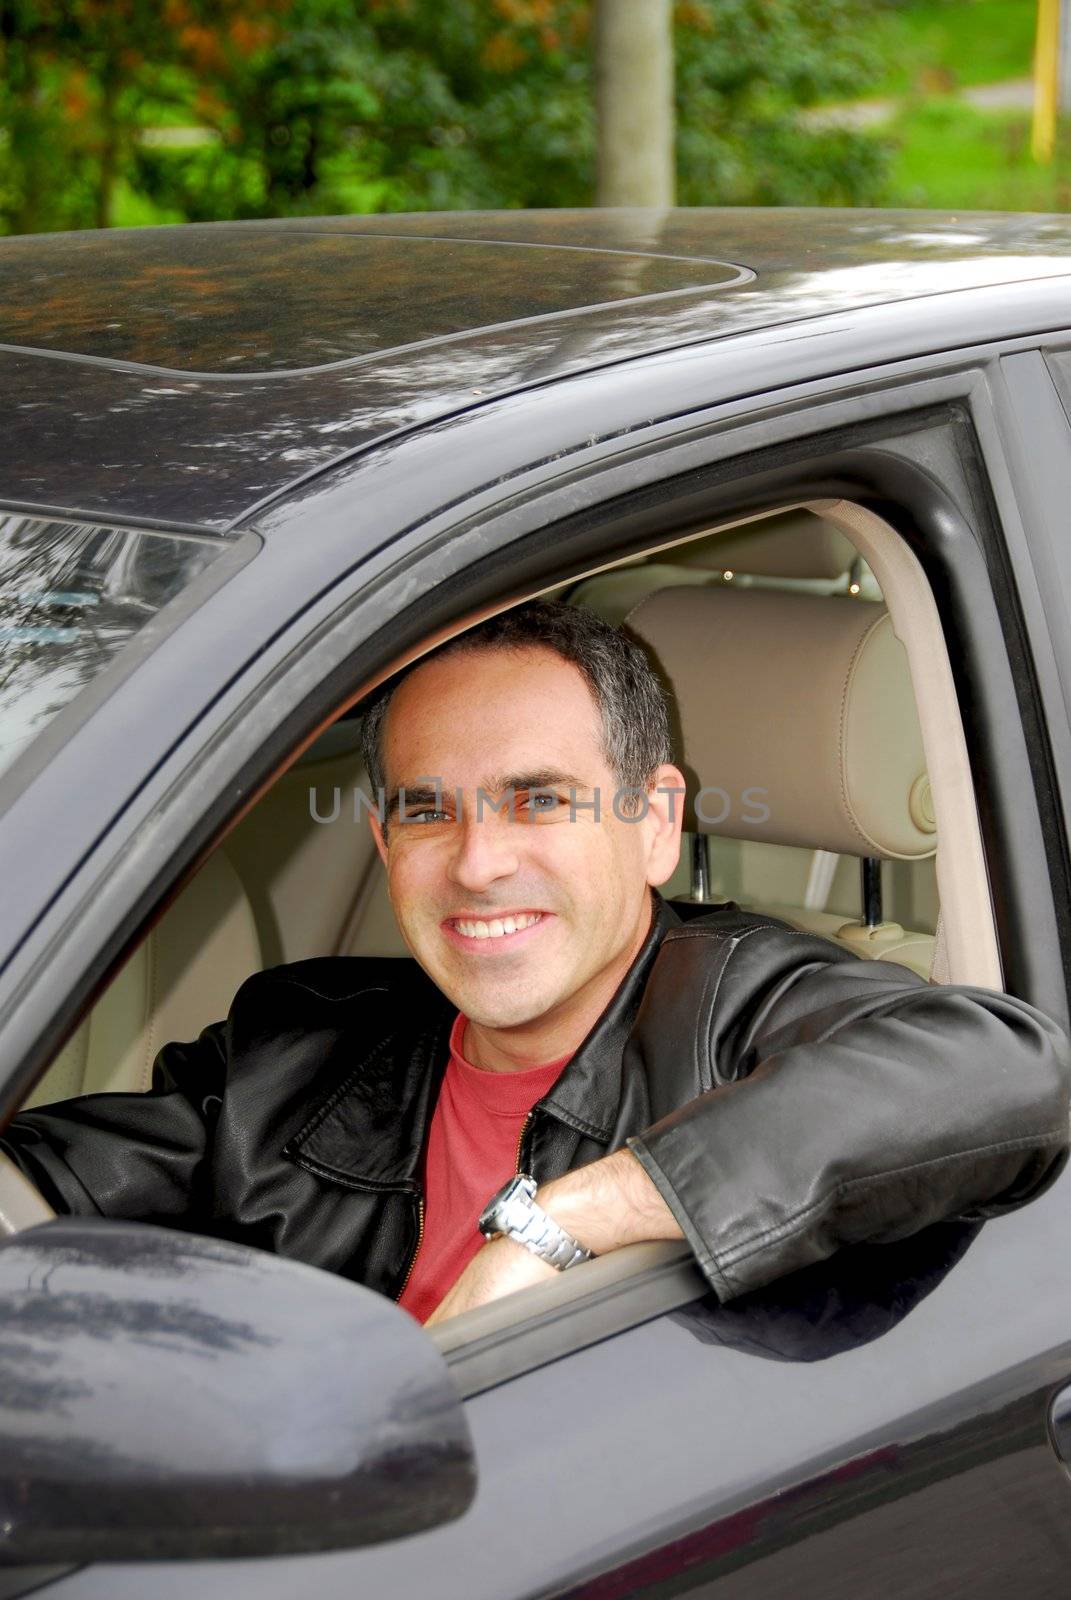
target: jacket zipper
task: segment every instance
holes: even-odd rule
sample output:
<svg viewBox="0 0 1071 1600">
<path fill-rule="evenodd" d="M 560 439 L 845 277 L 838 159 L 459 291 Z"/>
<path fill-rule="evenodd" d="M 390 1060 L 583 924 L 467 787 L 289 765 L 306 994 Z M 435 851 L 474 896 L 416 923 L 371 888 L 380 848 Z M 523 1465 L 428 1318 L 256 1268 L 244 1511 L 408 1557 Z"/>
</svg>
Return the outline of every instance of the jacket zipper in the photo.
<svg viewBox="0 0 1071 1600">
<path fill-rule="evenodd" d="M 521 1171 L 521 1163 L 524 1141 L 529 1127 L 534 1115 L 534 1107 L 527 1113 L 522 1125 L 517 1147 L 515 1167 L 515 1175 L 519 1175 Z"/>
<path fill-rule="evenodd" d="M 425 1201 L 422 1195 L 419 1201 L 419 1214 L 418 1237 L 404 1281 L 395 1298 L 396 1303 L 402 1299 L 412 1276 L 423 1239 L 425 1227 Z M 515 1164 L 515 1173 L 519 1174 L 521 1170 L 521 1160 L 524 1141 L 534 1113 L 531 1109 L 525 1117 L 518 1140 Z"/>
<path fill-rule="evenodd" d="M 424 1235 L 425 1225 L 425 1200 L 422 1194 L 418 1202 L 418 1236 L 403 1284 L 394 1298 L 396 1303 L 400 1302 L 405 1292 L 413 1273 Z"/>
</svg>

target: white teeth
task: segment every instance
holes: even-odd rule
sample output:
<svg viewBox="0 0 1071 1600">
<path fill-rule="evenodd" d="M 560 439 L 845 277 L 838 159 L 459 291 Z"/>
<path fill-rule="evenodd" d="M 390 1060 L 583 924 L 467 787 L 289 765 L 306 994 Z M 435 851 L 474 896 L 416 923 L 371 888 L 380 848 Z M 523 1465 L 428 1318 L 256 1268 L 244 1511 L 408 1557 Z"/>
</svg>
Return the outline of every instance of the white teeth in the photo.
<svg viewBox="0 0 1071 1600">
<path fill-rule="evenodd" d="M 465 937 L 481 939 L 500 937 L 507 934 L 512 934 L 531 926 L 541 919 L 542 913 L 534 913 L 507 917 L 503 919 L 493 919 L 489 922 L 480 921 L 456 920 L 455 927 Z"/>
</svg>

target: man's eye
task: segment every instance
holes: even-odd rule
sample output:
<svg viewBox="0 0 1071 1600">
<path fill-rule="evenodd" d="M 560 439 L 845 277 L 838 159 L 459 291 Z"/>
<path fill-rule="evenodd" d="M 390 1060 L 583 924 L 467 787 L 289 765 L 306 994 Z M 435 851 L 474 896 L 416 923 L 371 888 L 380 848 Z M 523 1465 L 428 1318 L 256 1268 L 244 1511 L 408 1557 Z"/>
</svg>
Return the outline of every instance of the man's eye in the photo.
<svg viewBox="0 0 1071 1600">
<path fill-rule="evenodd" d="M 522 802 L 521 809 L 532 814 L 551 814 L 562 807 L 565 803 L 562 797 L 552 794 L 539 792 L 528 795 Z"/>
<path fill-rule="evenodd" d="M 408 822 L 425 823 L 449 820 L 448 812 L 426 808 L 418 811 L 407 813 L 404 820 Z"/>
</svg>

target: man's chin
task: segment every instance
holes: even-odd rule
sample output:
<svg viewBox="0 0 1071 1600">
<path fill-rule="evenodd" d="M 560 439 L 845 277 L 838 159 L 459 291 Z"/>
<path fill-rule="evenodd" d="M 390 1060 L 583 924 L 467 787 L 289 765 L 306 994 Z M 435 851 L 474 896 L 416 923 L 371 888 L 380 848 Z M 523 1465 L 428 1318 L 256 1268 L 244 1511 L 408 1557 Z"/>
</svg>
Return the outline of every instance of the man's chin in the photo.
<svg viewBox="0 0 1071 1600">
<path fill-rule="evenodd" d="M 540 996 L 530 994 L 511 996 L 500 991 L 490 995 L 481 989 L 466 990 L 463 986 L 448 995 L 462 1013 L 473 1023 L 483 1028 L 499 1030 L 521 1027 L 539 1020 L 555 1007 L 562 996 L 551 994 Z"/>
<path fill-rule="evenodd" d="M 493 963 L 500 968 L 497 973 L 476 974 L 470 956 L 459 958 L 450 950 L 446 960 L 434 937 L 427 940 L 406 940 L 413 955 L 439 989 L 461 1013 L 478 1026 L 490 1029 L 518 1028 L 539 1020 L 565 1001 L 575 986 L 563 976 L 556 984 L 550 963 L 533 961 Z"/>
</svg>

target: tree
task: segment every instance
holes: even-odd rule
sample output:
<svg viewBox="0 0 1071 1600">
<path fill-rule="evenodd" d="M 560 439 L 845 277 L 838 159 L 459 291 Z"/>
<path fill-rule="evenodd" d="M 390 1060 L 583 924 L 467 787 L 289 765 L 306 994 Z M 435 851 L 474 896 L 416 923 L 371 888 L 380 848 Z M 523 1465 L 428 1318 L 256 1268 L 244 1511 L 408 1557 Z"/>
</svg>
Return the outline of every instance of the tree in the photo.
<svg viewBox="0 0 1071 1600">
<path fill-rule="evenodd" d="M 202 8 L 192 0 L 167 0 L 171 17 L 186 16 L 177 33 L 176 64 L 185 76 L 187 98 L 199 124 L 214 137 L 213 142 L 183 151 L 140 146 L 132 166 L 132 182 L 159 204 L 190 220 L 279 215 L 345 207 L 331 190 L 327 169 L 345 153 L 350 132 L 376 113 L 377 99 L 368 82 L 368 62 L 347 0 L 274 0 L 270 7 L 248 0 Z"/>
<path fill-rule="evenodd" d="M 676 166 L 674 120 L 673 20 L 670 0 L 595 0 L 595 95 L 597 126 L 597 204 L 608 206 L 671 206 L 674 202 Z"/>
<path fill-rule="evenodd" d="M 0 0 L 0 120 L 8 135 L 0 167 L 0 209 L 9 231 L 109 225 L 114 189 L 141 118 L 143 94 L 161 59 L 160 8 L 146 0 Z"/>
<path fill-rule="evenodd" d="M 585 205 L 594 199 L 596 170 L 592 6 L 589 0 L 436 0 L 378 0 L 360 8 L 367 29 L 365 50 L 381 111 L 359 134 L 369 173 L 388 180 L 384 208 L 436 206 Z M 868 57 L 867 23 L 884 0 L 675 0 L 672 11 L 676 52 L 677 180 L 679 198 L 686 204 L 872 203 L 880 199 L 886 159 L 883 148 L 871 134 L 801 127 L 797 110 L 825 96 L 852 98 L 876 66 Z M 661 0 L 601 0 L 620 13 L 636 5 L 657 16 Z"/>
<path fill-rule="evenodd" d="M 74 187 L 78 177 L 65 133 L 66 115 L 57 93 L 62 83 L 51 69 L 50 54 L 59 20 L 56 7 L 47 0 L 0 0 L 0 121 L 5 135 L 0 158 L 0 214 L 6 231 L 26 231 L 57 226 L 55 208 L 50 203 L 56 192 L 56 167 L 63 171 L 63 188 Z"/>
<path fill-rule="evenodd" d="M 340 211 L 588 205 L 595 196 L 597 166 L 592 0 L 313 0 L 0 0 L 0 224 L 10 231 L 101 225 L 132 209 L 139 219 L 190 220 Z M 865 79 L 864 23 L 881 0 L 674 0 L 678 195 L 686 204 L 873 203 L 881 198 L 884 153 L 873 135 L 800 128 L 798 109 L 823 95 L 853 95 Z M 201 144 L 172 147 L 146 143 L 143 129 L 176 122 L 200 130 Z M 600 0 L 618 16 L 662 13 L 671 0 Z M 643 148 L 650 136 L 626 116 L 626 138 Z M 662 132 L 660 168 L 665 186 L 667 135 Z"/>
<path fill-rule="evenodd" d="M 867 20 L 881 7 L 877 0 L 677 0 L 677 96 L 681 114 L 678 141 L 679 198 L 683 204 L 752 204 L 853 205 L 881 203 L 889 151 L 872 136 L 843 129 L 818 129 L 802 126 L 797 111 L 824 97 L 854 99 L 876 68 L 868 46 Z"/>
</svg>

